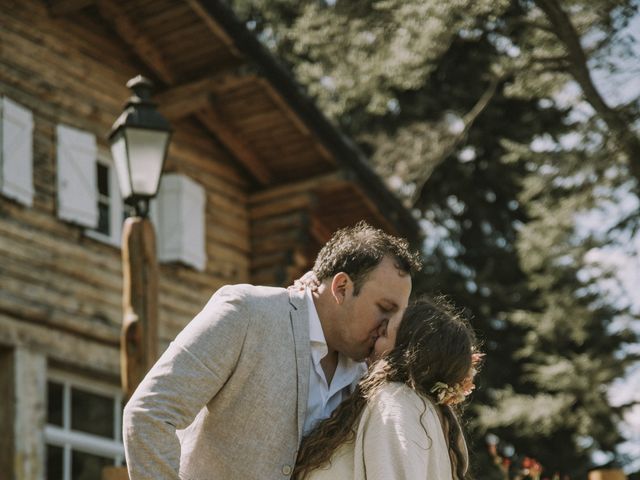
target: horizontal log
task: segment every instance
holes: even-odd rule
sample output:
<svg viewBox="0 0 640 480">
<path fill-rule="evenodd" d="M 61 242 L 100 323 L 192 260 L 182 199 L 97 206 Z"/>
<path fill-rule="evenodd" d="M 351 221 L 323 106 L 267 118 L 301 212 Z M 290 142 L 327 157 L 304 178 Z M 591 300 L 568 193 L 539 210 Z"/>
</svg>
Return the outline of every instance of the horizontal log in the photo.
<svg viewBox="0 0 640 480">
<path fill-rule="evenodd" d="M 275 239 L 271 239 L 260 242 L 254 245 L 254 251 L 256 255 L 267 255 L 279 252 L 292 252 L 300 245 L 300 241 L 298 240 L 279 241 Z"/>
<path fill-rule="evenodd" d="M 251 205 L 249 209 L 249 216 L 252 221 L 255 220 L 301 210 L 306 210 L 312 208 L 315 203 L 315 197 L 310 193 L 298 193 L 287 198 L 283 198 L 279 197 L 268 202 Z"/>
<path fill-rule="evenodd" d="M 76 97 L 66 96 L 59 91 L 69 91 L 72 87 L 62 84 L 54 87 L 50 84 L 42 83 L 32 83 L 31 79 L 41 74 L 30 71 L 25 71 L 20 67 L 13 65 L 8 65 L 0 59 L 0 80 L 3 84 L 4 93 L 13 100 L 32 110 L 35 116 L 35 125 L 38 129 L 38 122 L 48 122 L 47 125 L 54 125 L 48 136 L 53 140 L 55 136 L 55 125 L 59 123 L 75 126 L 81 126 L 85 130 L 96 132 L 103 132 L 108 130 L 107 125 L 117 116 L 115 108 L 111 114 L 108 108 L 88 115 L 86 105 L 82 108 L 83 112 L 79 112 L 79 103 Z M 49 88 L 55 88 L 58 96 L 53 100 L 48 92 Z M 46 151 L 48 157 L 53 157 L 55 149 Z M 83 123 L 80 125 L 79 118 L 83 118 Z M 97 134 L 98 140 L 101 140 L 101 136 Z"/>
<path fill-rule="evenodd" d="M 325 188 L 329 186 L 338 186 L 346 184 L 346 175 L 340 171 L 338 171 L 302 180 L 260 190 L 248 196 L 248 202 L 251 207 L 260 204 L 296 194 L 303 194 L 315 189 L 321 188 Z"/>
<path fill-rule="evenodd" d="M 70 15 L 95 3 L 95 0 L 49 0 L 48 6 L 51 15 L 55 16 L 59 16 Z"/>
<path fill-rule="evenodd" d="M 122 278 L 106 277 L 97 270 L 89 268 L 80 264 L 70 264 L 63 260 L 52 262 L 38 261 L 21 254 L 30 250 L 25 244 L 21 247 L 17 245 L 13 246 L 4 239 L 0 243 L 0 256 L 4 257 L 3 272 L 11 279 L 22 282 L 25 286 L 32 285 L 41 285 L 75 303 L 79 301 L 92 304 L 104 310 L 120 310 L 121 304 Z M 15 250 L 19 248 L 20 254 Z"/>
<path fill-rule="evenodd" d="M 224 260 L 232 263 L 238 266 L 239 271 L 242 271 L 248 267 L 249 263 L 249 257 L 246 253 L 238 251 L 237 249 L 221 244 L 215 243 L 209 243 L 207 246 L 207 254 L 211 261 L 216 260 Z"/>
<path fill-rule="evenodd" d="M 250 251 L 249 239 L 244 235 L 232 231 L 212 228 L 207 228 L 207 241 L 219 243 L 237 250 L 241 252 L 249 253 Z"/>
<path fill-rule="evenodd" d="M 112 247 L 84 237 L 81 228 L 66 224 L 48 215 L 28 210 L 24 210 L 29 214 L 12 216 L 13 222 L 0 221 L 0 237 L 6 236 L 26 245 L 31 244 L 40 248 L 43 255 L 57 254 L 58 258 L 84 265 L 93 265 L 96 269 L 120 275 L 121 267 L 119 252 Z M 15 207 L 10 204 L 6 204 L 6 211 L 11 212 Z M 78 239 L 82 241 L 82 248 L 79 248 Z M 22 225 L 15 223 L 15 219 L 23 223 Z"/>
<path fill-rule="evenodd" d="M 128 57 L 114 37 L 106 32 L 102 36 L 96 37 L 97 31 L 88 32 L 87 27 L 79 28 L 76 22 L 59 21 L 55 23 L 46 21 L 30 12 L 23 19 L 14 14 L 8 15 L 0 14 L 3 25 L 3 37 L 8 41 L 3 45 L 12 48 L 3 52 L 3 57 L 14 61 L 28 69 L 34 69 L 50 75 L 42 75 L 49 83 L 54 79 L 59 78 L 78 87 L 98 87 L 102 85 L 118 85 L 121 89 L 126 90 L 123 80 L 128 79 L 127 75 L 136 71 L 127 61 Z M 93 35 L 92 39 L 97 41 L 101 39 L 98 44 L 88 43 L 85 34 Z M 71 76 L 60 75 L 60 72 L 68 72 Z M 47 70 L 54 65 L 58 71 Z M 124 99 L 112 98 L 111 101 L 123 101 Z M 100 88 L 96 88 L 96 94 L 104 91 Z M 13 52 L 21 52 L 22 56 L 16 56 Z M 67 27 L 77 34 L 71 35 Z M 68 62 L 71 57 L 74 62 Z"/>
<path fill-rule="evenodd" d="M 208 209 L 206 220 L 206 229 L 214 229 L 233 232 L 237 235 L 248 238 L 249 234 L 249 228 L 247 219 L 229 215 L 222 211 L 215 209 Z"/>
<path fill-rule="evenodd" d="M 208 207 L 215 209 L 220 213 L 225 213 L 231 217 L 234 217 L 243 220 L 248 220 L 247 198 L 245 194 L 234 192 L 238 195 L 229 195 L 224 192 L 214 191 L 207 192 L 207 202 Z"/>
<path fill-rule="evenodd" d="M 122 96 L 113 93 L 121 90 L 120 85 L 115 85 L 106 90 L 104 86 L 93 85 L 89 82 L 81 82 L 77 78 L 95 74 L 87 68 L 80 73 L 75 73 L 66 68 L 61 67 L 60 62 L 47 60 L 50 55 L 46 52 L 25 52 L 12 45 L 2 49 L 11 57 L 3 66 L 0 78 L 8 83 L 16 82 L 21 92 L 28 93 L 31 86 L 31 80 L 35 77 L 47 77 L 48 83 L 32 86 L 33 100 L 25 105 L 36 112 L 40 112 L 52 121 L 59 123 L 67 123 L 80 128 L 92 130 L 102 137 L 101 133 L 108 131 L 108 127 L 121 109 L 122 100 L 127 96 L 124 91 Z M 17 55 L 30 56 L 32 63 L 27 66 L 14 61 Z M 78 97 L 92 100 L 78 102 Z M 40 106 L 38 101 L 48 103 Z M 83 119 L 83 124 L 79 124 L 79 118 Z"/>
<path fill-rule="evenodd" d="M 268 268 L 280 265 L 287 265 L 292 263 L 292 252 L 282 250 L 268 254 L 253 255 L 251 259 L 251 271 L 255 271 L 262 268 Z"/>
<path fill-rule="evenodd" d="M 18 318 L 0 310 L 0 338 L 3 343 L 10 345 L 24 345 L 44 353 L 50 363 L 59 363 L 68 368 L 75 367 L 85 370 L 90 365 L 94 372 L 103 372 L 115 378 L 119 375 L 119 342 L 110 342 L 106 343 L 92 340 L 68 331 L 59 330 L 52 334 L 51 328 L 46 325 L 31 322 L 26 318 Z"/>
<path fill-rule="evenodd" d="M 257 239 L 268 236 L 272 234 L 280 232 L 284 230 L 299 230 L 303 231 L 307 230 L 309 223 L 307 211 L 294 211 L 294 212 L 253 221 L 251 224 L 251 229 L 250 233 L 252 237 Z"/>
<path fill-rule="evenodd" d="M 38 286 L 31 285 L 27 287 L 24 283 L 5 278 L 3 282 L 3 288 L 0 294 L 0 313 L 19 319 L 44 325 L 49 328 L 67 332 L 107 344 L 117 345 L 119 341 L 119 325 L 115 324 L 108 325 L 95 320 L 96 311 L 87 309 L 82 303 L 76 308 L 62 296 L 51 293 L 49 289 Z M 52 305 L 57 307 L 52 309 Z"/>
</svg>

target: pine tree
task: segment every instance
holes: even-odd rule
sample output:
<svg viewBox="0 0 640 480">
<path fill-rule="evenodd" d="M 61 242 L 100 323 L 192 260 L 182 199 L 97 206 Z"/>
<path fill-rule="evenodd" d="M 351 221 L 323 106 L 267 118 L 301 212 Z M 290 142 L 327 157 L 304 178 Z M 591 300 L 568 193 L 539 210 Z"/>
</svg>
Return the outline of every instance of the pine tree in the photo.
<svg viewBox="0 0 640 480">
<path fill-rule="evenodd" d="M 485 435 L 490 432 L 522 455 L 535 456 L 547 469 L 582 476 L 594 450 L 612 451 L 620 439 L 614 426 L 621 412 L 610 405 L 603 390 L 633 358 L 624 358 L 620 349 L 632 334 L 613 326 L 629 314 L 628 307 L 607 302 L 597 278 L 584 277 L 589 268 L 584 257 L 591 249 L 608 242 L 620 231 L 638 226 L 632 214 L 605 235 L 580 237 L 576 232 L 576 212 L 587 212 L 621 191 L 625 172 L 637 175 L 636 135 L 630 125 L 638 116 L 636 103 L 612 107 L 602 97 L 590 76 L 593 65 L 605 66 L 611 52 L 624 49 L 628 42 L 620 33 L 637 9 L 636 0 L 461 0 L 297 1 L 288 0 L 234 1 L 233 5 L 258 35 L 282 57 L 329 117 L 354 138 L 369 155 L 373 165 L 421 221 L 424 228 L 426 267 L 414 290 L 445 293 L 467 309 L 485 340 L 486 362 L 471 412 L 476 474 L 480 479 L 502 478 L 484 449 Z M 530 146 L 536 142 L 554 144 L 553 151 L 536 152 Z M 567 92 L 576 85 L 583 91 L 567 101 Z M 579 147 L 566 147 L 572 137 Z"/>
</svg>

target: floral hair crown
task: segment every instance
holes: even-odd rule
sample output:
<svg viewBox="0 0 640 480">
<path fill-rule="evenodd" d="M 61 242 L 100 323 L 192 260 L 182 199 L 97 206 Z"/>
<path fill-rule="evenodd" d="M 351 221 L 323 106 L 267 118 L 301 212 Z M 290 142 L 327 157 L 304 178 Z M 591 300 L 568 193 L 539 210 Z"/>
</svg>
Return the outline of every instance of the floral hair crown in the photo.
<svg viewBox="0 0 640 480">
<path fill-rule="evenodd" d="M 472 366 L 467 376 L 461 381 L 451 386 L 443 382 L 438 382 L 432 387 L 431 391 L 436 397 L 436 403 L 442 405 L 455 405 L 463 402 L 468 395 L 475 389 L 474 378 L 477 373 L 477 369 L 476 368 L 484 355 L 483 353 L 476 352 L 472 354 Z"/>
</svg>

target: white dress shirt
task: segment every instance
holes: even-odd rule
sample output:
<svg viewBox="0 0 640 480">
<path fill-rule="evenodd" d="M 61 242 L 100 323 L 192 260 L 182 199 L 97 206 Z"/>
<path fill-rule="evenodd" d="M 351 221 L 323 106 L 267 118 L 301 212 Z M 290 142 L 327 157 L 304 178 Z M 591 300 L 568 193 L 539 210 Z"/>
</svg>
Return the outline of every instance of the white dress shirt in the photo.
<svg viewBox="0 0 640 480">
<path fill-rule="evenodd" d="M 309 329 L 311 352 L 309 387 L 309 392 L 306 417 L 303 429 L 303 435 L 308 434 L 318 421 L 329 417 L 332 412 L 351 391 L 351 387 L 363 376 L 367 368 L 365 362 L 357 362 L 339 353 L 337 367 L 330 385 L 328 384 L 320 362 L 328 353 L 328 349 L 326 341 L 313 299 L 311 291 L 307 289 L 305 293 L 308 305 L 309 317 Z"/>
</svg>

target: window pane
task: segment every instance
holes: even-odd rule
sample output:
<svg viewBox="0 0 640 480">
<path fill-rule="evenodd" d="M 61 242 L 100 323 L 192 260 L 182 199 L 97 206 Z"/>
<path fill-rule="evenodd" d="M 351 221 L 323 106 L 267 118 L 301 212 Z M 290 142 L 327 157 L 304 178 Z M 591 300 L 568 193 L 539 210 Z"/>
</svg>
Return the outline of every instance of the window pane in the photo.
<svg viewBox="0 0 640 480">
<path fill-rule="evenodd" d="M 46 456 L 46 476 L 47 480 L 63 480 L 63 448 L 57 446 L 47 445 Z"/>
<path fill-rule="evenodd" d="M 71 429 L 93 434 L 113 439 L 114 435 L 114 399 L 112 398 L 72 388 L 71 395 Z"/>
<path fill-rule="evenodd" d="M 98 203 L 98 224 L 96 228 L 97 231 L 106 235 L 110 235 L 110 209 L 109 204 L 99 200 Z"/>
<path fill-rule="evenodd" d="M 109 171 L 108 167 L 102 164 L 98 163 L 97 166 L 97 177 L 98 193 L 103 196 L 109 196 Z"/>
<path fill-rule="evenodd" d="M 61 384 L 49 381 L 47 385 L 47 423 L 59 426 L 63 426 L 63 385 Z"/>
<path fill-rule="evenodd" d="M 114 460 L 111 458 L 103 457 L 87 453 L 76 451 L 72 451 L 72 465 L 71 480 L 98 480 L 102 478 L 102 470 L 104 467 L 114 465 Z"/>
</svg>

